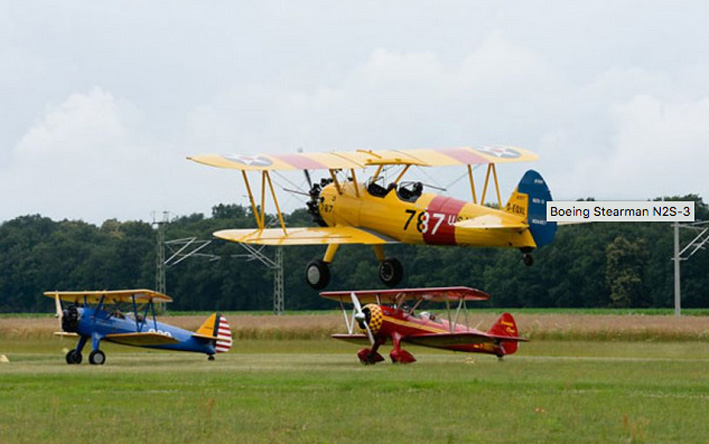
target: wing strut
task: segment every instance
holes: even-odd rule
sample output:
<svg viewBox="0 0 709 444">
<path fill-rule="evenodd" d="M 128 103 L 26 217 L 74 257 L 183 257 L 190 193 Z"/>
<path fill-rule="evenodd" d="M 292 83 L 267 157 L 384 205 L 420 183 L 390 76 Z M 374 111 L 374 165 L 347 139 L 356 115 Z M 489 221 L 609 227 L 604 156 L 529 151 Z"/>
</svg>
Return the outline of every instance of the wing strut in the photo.
<svg viewBox="0 0 709 444">
<path fill-rule="evenodd" d="M 338 194 L 342 195 L 342 192 L 341 187 L 339 183 L 335 174 L 335 170 L 333 169 L 329 169 L 329 172 L 335 186 L 337 190 Z"/>
<path fill-rule="evenodd" d="M 355 193 L 358 198 L 360 197 L 359 188 L 356 178 L 355 171 L 354 169 L 350 169 L 350 170 L 352 177 L 352 181 L 354 185 Z"/>
<path fill-rule="evenodd" d="M 485 198 L 489 182 L 490 174 L 492 172 L 497 196 L 498 200 L 499 209 L 503 209 L 501 199 L 498 181 L 496 172 L 495 163 L 489 163 L 487 168 L 485 180 L 482 194 L 480 204 L 483 205 L 485 201 Z M 472 171 L 470 174 L 471 182 L 472 184 Z"/>
<path fill-rule="evenodd" d="M 267 189 L 266 184 L 268 186 L 279 220 L 282 229 L 285 235 L 287 235 L 284 219 L 278 203 L 275 191 L 268 170 L 263 170 L 261 173 L 261 207 L 259 212 L 256 205 L 253 193 L 251 189 L 246 170 L 242 170 L 242 175 L 247 191 L 257 225 L 261 231 L 265 228 L 265 205 Z"/>
<path fill-rule="evenodd" d="M 472 168 L 470 164 L 467 165 L 469 179 L 471 188 L 473 203 L 477 204 L 477 198 L 476 194 Z"/>
<path fill-rule="evenodd" d="M 252 211 L 255 217 L 257 225 L 260 229 L 264 228 L 261 222 L 255 203 L 254 199 L 253 194 L 250 187 L 247 174 L 245 170 L 242 170 L 242 174 L 252 207 Z"/>
</svg>

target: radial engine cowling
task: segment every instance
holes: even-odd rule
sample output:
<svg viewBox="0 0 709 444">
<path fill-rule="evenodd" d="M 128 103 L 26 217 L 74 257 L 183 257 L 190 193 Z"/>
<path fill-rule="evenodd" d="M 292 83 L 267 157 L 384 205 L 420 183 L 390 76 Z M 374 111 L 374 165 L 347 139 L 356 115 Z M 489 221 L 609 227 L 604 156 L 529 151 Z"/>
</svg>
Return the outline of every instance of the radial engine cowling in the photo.
<svg viewBox="0 0 709 444">
<path fill-rule="evenodd" d="M 62 329 L 66 332 L 70 332 L 74 333 L 77 332 L 80 315 L 78 310 L 76 306 L 72 305 L 62 310 Z"/>
<path fill-rule="evenodd" d="M 382 310 L 380 306 L 375 304 L 368 304 L 363 307 L 362 312 L 365 314 L 365 318 L 362 322 L 358 322 L 359 326 L 362 331 L 366 331 L 364 323 L 368 325 L 372 333 L 376 335 L 381 328 L 383 321 L 383 314 Z"/>
</svg>

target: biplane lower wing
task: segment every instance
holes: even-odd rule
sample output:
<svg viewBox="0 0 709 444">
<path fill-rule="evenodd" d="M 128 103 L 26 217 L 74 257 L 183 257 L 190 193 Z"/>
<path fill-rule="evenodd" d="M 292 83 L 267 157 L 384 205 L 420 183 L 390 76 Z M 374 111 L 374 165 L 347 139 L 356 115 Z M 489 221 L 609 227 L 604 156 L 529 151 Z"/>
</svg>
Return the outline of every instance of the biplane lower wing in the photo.
<svg viewBox="0 0 709 444">
<path fill-rule="evenodd" d="M 527 342 L 528 340 L 525 338 L 514 336 L 509 336 L 495 335 L 472 332 L 460 332 L 456 333 L 448 333 L 422 334 L 407 336 L 401 340 L 419 345 L 436 348 L 445 348 L 475 344 L 489 343 L 493 341 Z"/>
<path fill-rule="evenodd" d="M 331 336 L 332 338 L 359 345 L 369 345 L 370 343 L 367 335 L 363 334 L 332 334 Z"/>
<path fill-rule="evenodd" d="M 132 333 L 110 334 L 106 335 L 104 339 L 117 343 L 134 346 L 151 346 L 171 344 L 175 344 L 181 342 L 171 336 L 166 335 L 153 332 L 147 332 L 143 333 Z"/>
<path fill-rule="evenodd" d="M 221 230 L 213 233 L 216 237 L 234 242 L 275 246 L 298 245 L 345 244 L 363 244 L 370 245 L 398 243 L 397 240 L 371 230 L 345 226 L 337 226 L 335 227 L 319 227 L 289 228 L 286 233 L 281 229 L 235 229 Z"/>
</svg>

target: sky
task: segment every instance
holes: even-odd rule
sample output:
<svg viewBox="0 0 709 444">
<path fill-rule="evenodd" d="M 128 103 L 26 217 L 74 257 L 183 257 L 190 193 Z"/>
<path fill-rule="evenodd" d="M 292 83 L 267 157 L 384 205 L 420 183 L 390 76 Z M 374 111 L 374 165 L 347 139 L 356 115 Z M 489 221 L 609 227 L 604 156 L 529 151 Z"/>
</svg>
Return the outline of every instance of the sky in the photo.
<svg viewBox="0 0 709 444">
<path fill-rule="evenodd" d="M 191 154 L 245 154 L 367 149 L 394 149 L 503 144 L 523 147 L 540 155 L 538 162 L 499 167 L 502 194 L 507 197 L 527 168 L 537 169 L 546 179 L 555 199 L 645 200 L 661 196 L 695 193 L 709 200 L 709 18 L 709 2 L 703 1 L 306 1 L 172 1 L 0 2 L 0 222 L 31 213 L 58 219 L 79 219 L 98 224 L 107 219 L 150 221 L 167 210 L 173 215 L 208 214 L 217 203 L 249 204 L 238 171 L 211 168 L 186 160 Z M 426 181 L 446 186 L 454 197 L 469 198 L 465 181 L 454 182 L 465 170 L 446 168 L 415 172 Z M 301 199 L 280 191 L 281 202 L 287 211 L 300 207 Z M 305 185 L 300 173 L 276 179 L 281 184 Z"/>
</svg>

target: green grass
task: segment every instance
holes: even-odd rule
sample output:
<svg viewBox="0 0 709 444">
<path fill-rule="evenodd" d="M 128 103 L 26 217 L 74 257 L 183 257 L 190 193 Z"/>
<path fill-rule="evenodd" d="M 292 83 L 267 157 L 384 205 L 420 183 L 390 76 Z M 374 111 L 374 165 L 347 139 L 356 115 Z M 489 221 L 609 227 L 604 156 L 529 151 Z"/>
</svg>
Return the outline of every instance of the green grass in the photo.
<svg viewBox="0 0 709 444">
<path fill-rule="evenodd" d="M 239 443 L 406 443 L 429 442 L 433 443 L 488 442 L 493 443 L 706 442 L 709 435 L 709 371 L 709 345 L 702 343 L 614 343 L 537 341 L 522 345 L 519 353 L 500 362 L 489 356 L 440 352 L 414 347 L 408 348 L 420 361 L 407 367 L 385 363 L 363 368 L 354 357 L 357 347 L 330 340 L 261 340 L 239 341 L 235 353 L 220 355 L 214 363 L 199 355 L 153 352 L 115 346 L 105 348 L 109 360 L 103 367 L 65 365 L 61 348 L 69 343 L 54 341 L 0 341 L 0 354 L 6 354 L 12 362 L 0 364 L 0 443 L 133 442 L 140 439 L 158 443 L 234 442 Z"/>
</svg>

